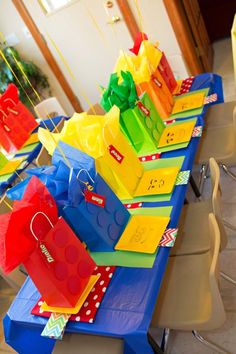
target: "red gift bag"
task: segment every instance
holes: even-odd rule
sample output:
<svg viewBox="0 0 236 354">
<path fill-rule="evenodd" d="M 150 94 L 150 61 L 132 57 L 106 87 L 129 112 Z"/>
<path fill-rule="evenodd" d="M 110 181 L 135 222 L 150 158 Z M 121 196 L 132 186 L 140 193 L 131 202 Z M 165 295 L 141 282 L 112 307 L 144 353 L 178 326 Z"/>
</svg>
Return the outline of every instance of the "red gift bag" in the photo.
<svg viewBox="0 0 236 354">
<path fill-rule="evenodd" d="M 177 86 L 177 82 L 175 79 L 173 72 L 165 55 L 163 51 L 162 53 L 162 57 L 158 67 L 161 74 L 166 83 L 166 84 L 169 89 L 172 94 L 173 92 Z"/>
<path fill-rule="evenodd" d="M 22 147 L 29 137 L 31 133 L 38 125 L 34 117 L 31 112 L 20 102 L 17 88 L 14 84 L 10 84 L 7 89 L 4 93 L 0 98 L 0 143 L 4 148 L 8 152 L 13 152 L 17 150 Z"/>
<path fill-rule="evenodd" d="M 47 189 L 37 177 L 32 177 L 21 201 L 15 201 L 13 209 L 10 213 L 0 216 L 0 264 L 5 272 L 9 272 L 21 263 L 23 263 L 33 281 L 44 299 L 49 306 L 64 307 L 74 307 L 83 292 L 96 265 L 79 240 L 62 217 L 58 218 L 56 205 L 54 200 Z"/>
</svg>

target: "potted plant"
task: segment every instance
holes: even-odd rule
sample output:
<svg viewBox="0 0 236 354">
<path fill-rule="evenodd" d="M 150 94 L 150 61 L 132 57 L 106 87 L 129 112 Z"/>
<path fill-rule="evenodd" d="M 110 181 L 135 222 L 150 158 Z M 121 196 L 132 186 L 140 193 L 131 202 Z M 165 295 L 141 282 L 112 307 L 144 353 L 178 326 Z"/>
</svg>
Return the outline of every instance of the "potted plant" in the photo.
<svg viewBox="0 0 236 354">
<path fill-rule="evenodd" d="M 33 111 L 32 103 L 35 105 L 39 103 L 39 100 L 36 95 L 32 88 L 33 87 L 39 95 L 42 100 L 50 96 L 51 95 L 49 83 L 47 78 L 43 72 L 32 61 L 24 60 L 14 47 L 8 47 L 1 43 L 0 42 L 0 47 L 3 54 L 11 67 L 13 72 L 11 70 L 4 59 L 0 51 L 0 94 L 5 91 L 9 83 L 13 83 L 17 86 L 19 91 L 20 99 L 29 109 Z M 17 80 L 13 73 L 14 72 L 18 79 Z M 20 81 L 21 85 L 19 84 L 18 80 Z M 24 72 L 25 76 L 21 73 Z M 24 77 L 27 76 L 28 80 Z M 29 84 L 28 79 L 30 82 Z M 29 97 L 28 99 L 27 94 Z M 32 102 L 31 104 L 30 99 Z"/>
</svg>

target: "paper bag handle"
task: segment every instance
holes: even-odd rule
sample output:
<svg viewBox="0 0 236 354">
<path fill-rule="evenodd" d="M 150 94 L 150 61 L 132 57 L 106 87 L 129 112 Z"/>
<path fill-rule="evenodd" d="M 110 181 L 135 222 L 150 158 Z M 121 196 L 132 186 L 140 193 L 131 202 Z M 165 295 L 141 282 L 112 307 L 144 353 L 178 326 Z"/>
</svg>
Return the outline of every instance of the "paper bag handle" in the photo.
<svg viewBox="0 0 236 354">
<path fill-rule="evenodd" d="M 79 179 L 79 177 L 81 173 L 81 172 L 85 172 L 88 176 L 89 178 L 92 182 L 94 184 L 95 182 L 88 171 L 89 170 L 83 169 L 81 169 L 78 173 L 76 177 L 80 183 L 86 184 L 87 183 Z M 83 191 L 82 193 L 84 194 Z"/>
<path fill-rule="evenodd" d="M 4 128 L 6 132 L 10 132 L 11 130 L 7 125 L 4 120 L 6 119 L 0 119 L 1 124 L 2 122 L 3 128 Z M 7 114 L 1 109 L 0 110 L 0 111 L 2 114 L 4 118 L 8 118 Z"/>
<path fill-rule="evenodd" d="M 35 213 L 31 220 L 30 225 L 30 230 L 33 236 L 36 240 L 38 243 L 39 241 L 39 240 L 35 234 L 33 230 L 33 223 L 35 219 L 36 216 L 40 214 L 45 216 L 45 217 L 49 223 L 52 228 L 53 228 L 54 225 L 52 223 L 48 216 L 43 212 L 39 211 L 40 212 Z"/>
<path fill-rule="evenodd" d="M 20 114 L 19 113 L 19 112 L 14 110 L 8 106 L 7 109 L 8 111 L 16 115 Z M 13 99 L 9 98 L 6 98 L 4 101 L 4 102 L 11 101 L 9 102 L 13 103 L 13 107 L 17 105 L 16 104 Z"/>
</svg>

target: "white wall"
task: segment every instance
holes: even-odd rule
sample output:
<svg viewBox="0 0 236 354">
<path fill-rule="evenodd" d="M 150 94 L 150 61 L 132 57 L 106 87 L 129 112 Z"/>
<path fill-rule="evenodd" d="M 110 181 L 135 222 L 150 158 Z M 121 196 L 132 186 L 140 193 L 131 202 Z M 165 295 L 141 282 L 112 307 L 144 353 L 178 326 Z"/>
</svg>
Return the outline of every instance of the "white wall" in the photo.
<svg viewBox="0 0 236 354">
<path fill-rule="evenodd" d="M 33 38 L 26 37 L 23 31 L 25 25 L 12 2 L 8 0 L 0 0 L 0 32 L 2 32 L 5 37 L 14 33 L 20 42 L 15 46 L 24 59 L 31 60 L 39 67 L 41 68 L 48 78 L 51 88 L 52 94 L 58 98 L 66 112 L 69 114 L 73 114 L 73 109 L 70 103 L 66 97 L 56 78 L 51 70 L 48 65 L 33 39 Z"/>
<path fill-rule="evenodd" d="M 99 84 L 106 85 L 112 72 L 120 49 L 127 50 L 132 46 L 133 42 L 115 0 L 113 1 L 114 7 L 110 10 L 110 15 L 117 15 L 121 16 L 121 21 L 112 26 L 108 23 L 108 18 L 103 5 L 105 0 L 76 0 L 69 6 L 48 16 L 45 15 L 37 0 L 24 0 L 24 3 L 47 43 L 73 90 L 79 99 L 84 110 L 88 109 L 89 103 L 93 104 L 99 101 L 100 97 Z M 138 0 L 141 9 L 143 21 L 143 29 L 152 41 L 159 41 L 161 47 L 166 53 L 176 76 L 182 78 L 187 76 L 187 71 L 181 53 L 162 0 Z M 21 29 L 25 26 L 11 1 L 4 0 L 0 2 L 0 29 L 6 36 L 14 32 L 21 41 L 16 47 L 25 57 L 33 60 L 48 75 L 53 91 L 69 114 L 73 113 L 73 109 L 33 40 L 25 37 Z M 70 76 L 57 51 L 50 42 L 48 34 L 55 41 L 74 75 L 74 79 Z M 138 23 L 138 18 L 134 0 L 128 0 Z"/>
<path fill-rule="evenodd" d="M 24 0 L 25 5 L 39 28 L 44 35 L 51 50 L 81 103 L 84 109 L 88 108 L 88 100 L 93 104 L 99 101 L 100 95 L 99 85 L 106 85 L 113 70 L 120 48 L 126 49 L 132 45 L 132 40 L 124 21 L 117 23 L 114 27 L 107 23 L 108 19 L 106 12 L 103 5 L 104 0 L 78 0 L 66 7 L 47 16 L 44 13 L 36 0 Z M 55 48 L 51 43 L 48 34 L 53 39 L 66 60 L 76 80 L 72 79 Z M 119 10 L 114 0 L 114 6 L 111 10 L 111 14 L 119 14 Z"/>
<path fill-rule="evenodd" d="M 185 63 L 179 46 L 174 32 L 165 7 L 163 0 L 138 0 L 137 2 L 141 12 L 143 31 L 147 33 L 150 40 L 159 42 L 160 48 L 164 51 L 177 78 L 184 78 L 188 76 L 187 67 Z M 140 24 L 140 20 L 137 9 L 136 4 L 134 0 L 128 0 L 130 6 L 133 12 L 135 17 L 138 24 Z"/>
</svg>

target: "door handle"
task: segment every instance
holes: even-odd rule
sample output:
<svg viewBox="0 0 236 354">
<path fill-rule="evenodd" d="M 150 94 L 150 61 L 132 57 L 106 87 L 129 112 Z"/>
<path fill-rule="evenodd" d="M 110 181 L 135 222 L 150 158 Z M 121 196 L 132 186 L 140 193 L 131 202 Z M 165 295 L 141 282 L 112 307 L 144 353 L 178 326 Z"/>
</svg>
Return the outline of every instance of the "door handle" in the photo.
<svg viewBox="0 0 236 354">
<path fill-rule="evenodd" d="M 107 23 L 110 24 L 114 24 L 120 21 L 121 21 L 121 19 L 118 15 L 114 15 L 114 17 L 113 15 Z"/>
</svg>

